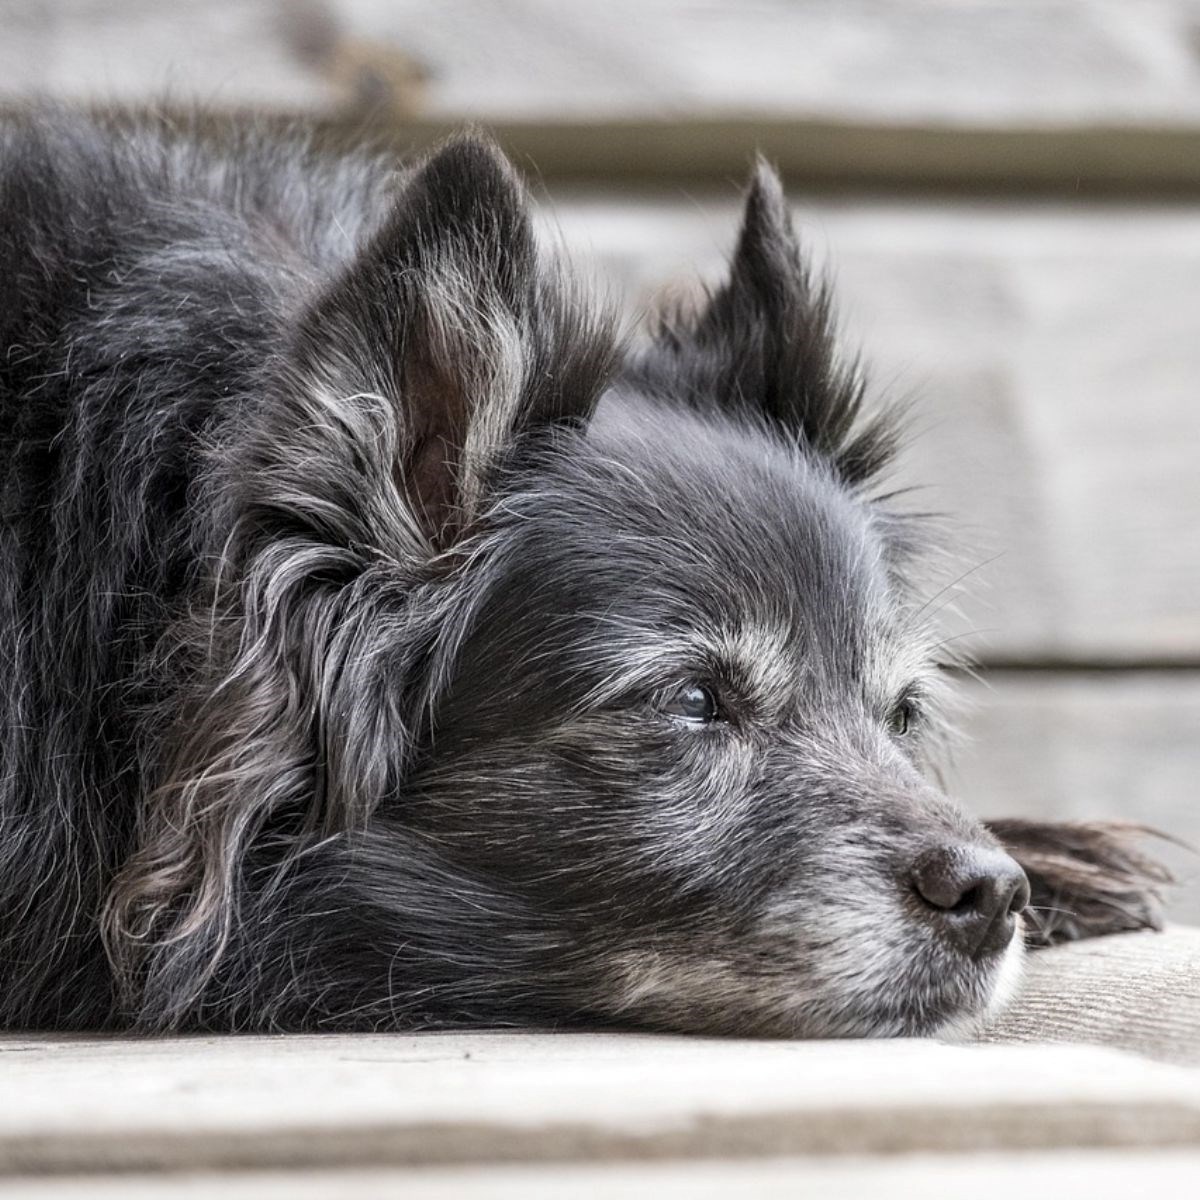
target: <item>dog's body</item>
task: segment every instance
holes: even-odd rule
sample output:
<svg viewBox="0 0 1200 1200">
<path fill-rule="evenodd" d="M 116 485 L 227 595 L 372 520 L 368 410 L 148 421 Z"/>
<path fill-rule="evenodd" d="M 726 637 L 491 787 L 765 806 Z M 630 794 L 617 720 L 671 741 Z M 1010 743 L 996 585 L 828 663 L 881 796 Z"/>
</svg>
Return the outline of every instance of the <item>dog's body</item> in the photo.
<svg viewBox="0 0 1200 1200">
<path fill-rule="evenodd" d="M 298 138 L 247 134 L 215 147 L 188 132 L 51 115 L 17 121 L 0 139 L 0 721 L 0 1025 L 38 1027 L 356 1028 L 615 1020 L 675 1028 L 826 1036 L 933 1032 L 988 1011 L 1016 975 L 1026 883 L 995 837 L 921 780 L 919 766 L 939 675 L 910 570 L 920 531 L 868 491 L 893 446 L 890 423 L 862 416 L 858 378 L 836 360 L 825 296 L 806 279 L 774 176 L 757 171 L 730 277 L 701 313 L 666 326 L 640 354 L 622 353 L 604 317 L 538 258 L 520 185 L 490 146 L 464 138 L 408 171 L 369 157 L 319 157 Z M 1076 937 L 1155 920 L 1147 866 L 1111 831 L 1011 824 L 997 830 L 1026 866 L 1036 898 L 1077 913 L 1057 934 Z"/>
</svg>

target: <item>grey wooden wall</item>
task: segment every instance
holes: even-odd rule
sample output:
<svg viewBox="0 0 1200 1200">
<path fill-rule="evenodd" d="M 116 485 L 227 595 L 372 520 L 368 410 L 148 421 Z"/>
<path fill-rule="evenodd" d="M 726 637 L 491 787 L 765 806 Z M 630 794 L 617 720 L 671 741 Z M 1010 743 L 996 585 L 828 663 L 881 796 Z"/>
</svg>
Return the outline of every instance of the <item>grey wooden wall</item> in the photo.
<svg viewBox="0 0 1200 1200">
<path fill-rule="evenodd" d="M 469 0 L 0 0 L 0 105 L 41 93 L 90 102 L 148 103 L 166 90 L 173 100 L 304 114 L 342 131 L 365 127 L 408 148 L 467 118 L 491 123 L 519 158 L 543 174 L 563 240 L 635 305 L 718 272 L 735 230 L 737 184 L 755 147 L 783 164 L 806 242 L 839 279 L 847 340 L 863 347 L 880 391 L 916 398 L 918 436 L 902 471 L 957 522 L 961 583 L 948 637 L 971 632 L 982 678 L 966 685 L 965 744 L 949 777 L 952 788 L 982 812 L 1128 817 L 1200 840 L 1200 476 L 1200 0 L 763 0 L 736 4 L 683 0 L 608 0 L 604 4 Z M 1200 918 L 1200 869 L 1183 853 L 1171 856 L 1187 880 L 1174 911 Z"/>
</svg>

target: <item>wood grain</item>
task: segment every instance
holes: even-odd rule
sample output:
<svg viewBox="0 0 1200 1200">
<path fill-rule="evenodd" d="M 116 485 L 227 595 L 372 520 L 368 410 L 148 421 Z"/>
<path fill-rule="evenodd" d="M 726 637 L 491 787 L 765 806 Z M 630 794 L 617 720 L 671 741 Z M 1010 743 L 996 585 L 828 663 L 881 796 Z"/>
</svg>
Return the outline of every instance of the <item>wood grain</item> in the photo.
<svg viewBox="0 0 1200 1200">
<path fill-rule="evenodd" d="M 1054 4 L 957 3 L 953 0 L 846 0 L 732 5 L 692 0 L 521 1 L 500 6 L 487 0 L 211 0 L 202 5 L 132 0 L 10 0 L 4 6 L 3 91 L 46 89 L 77 96 L 103 91 L 146 96 L 168 85 L 235 105 L 249 102 L 318 108 L 333 98 L 320 84 L 322 64 L 333 44 L 373 45 L 380 56 L 399 53 L 425 64 L 430 78 L 425 110 L 435 118 L 537 121 L 756 117 L 939 127 L 1195 126 L 1200 120 L 1200 82 L 1195 71 L 1198 0 L 1061 0 Z"/>
<path fill-rule="evenodd" d="M 929 1042 L 778 1042 L 599 1034 L 459 1034 L 142 1039 L 0 1038 L 0 1174 L 393 1166 L 677 1160 L 686 1157 L 759 1159 L 801 1154 L 848 1155 L 1078 1147 L 1195 1147 L 1200 1144 L 1200 1078 L 1188 1070 L 1093 1047 L 950 1046 Z"/>
<path fill-rule="evenodd" d="M 946 774 L 947 790 L 984 817 L 1020 816 L 1049 819 L 1121 819 L 1149 824 L 1193 847 L 1150 841 L 1144 847 L 1167 862 L 1180 881 L 1169 894 L 1169 911 L 1176 919 L 1200 923 L 1200 807 L 1197 790 L 1200 768 L 1200 674 L 1185 672 L 1048 673 L 994 672 L 981 683 L 964 688 L 967 705 L 962 721 L 963 739 Z"/>
<path fill-rule="evenodd" d="M 1200 208 L 1173 206 L 822 201 L 798 198 L 797 224 L 815 262 L 828 265 L 836 279 L 848 349 L 862 349 L 880 396 L 912 399 L 914 440 L 898 479 L 921 488 L 913 504 L 950 515 L 955 559 L 930 581 L 931 594 L 961 575 L 960 615 L 946 625 L 950 636 L 980 630 L 972 646 L 986 658 L 1063 661 L 1200 661 L 1200 427 L 1196 383 L 1200 374 Z M 733 186 L 722 193 L 642 194 L 556 188 L 553 219 L 568 246 L 639 309 L 653 307 L 660 292 L 685 293 L 719 277 L 737 225 Z"/>
<path fill-rule="evenodd" d="M 0 104 L 17 105 L 31 95 L 95 102 L 202 104 L 316 117 L 359 132 L 368 114 L 404 146 L 420 145 L 467 120 L 496 125 L 507 144 L 554 176 L 727 178 L 754 144 L 815 185 L 1088 191 L 1200 189 L 1200 74 L 1196 69 L 1200 0 L 1061 0 L 1053 5 L 856 0 L 730 5 L 687 0 L 593 0 L 569 5 L 543 0 L 498 5 L 485 0 L 211 0 L 201 5 L 139 0 L 7 0 L 0 48 Z"/>
<path fill-rule="evenodd" d="M 1200 17 L 1197 0 L 1152 0 L 1133 5 L 1117 0 L 1060 0 L 1053 4 L 987 2 L 965 5 L 955 0 L 854 0 L 729 4 L 708 0 L 610 0 L 565 4 L 552 0 L 529 0 L 498 6 L 486 0 L 332 0 L 331 8 L 355 34 L 405 46 L 434 68 L 428 111 L 439 116 L 485 116 L 491 119 L 661 117 L 745 114 L 954 125 L 1193 123 L 1200 117 L 1200 85 L 1195 74 L 1195 33 Z"/>
<path fill-rule="evenodd" d="M 928 1200 L 932 1196 L 968 1195 L 974 1200 L 1011 1200 L 1014 1195 L 1086 1196 L 1090 1200 L 1126 1200 L 1135 1195 L 1186 1196 L 1200 1173 L 1200 1151 L 1159 1149 L 1151 1151 L 1060 1150 L 1038 1153 L 903 1154 L 867 1157 L 824 1157 L 590 1165 L 499 1165 L 405 1169 L 367 1168 L 198 1172 L 9 1180 L 5 1195 L 36 1200 L 172 1200 L 218 1197 L 223 1200 L 390 1200 L 558 1200 L 568 1197 L 590 1200 L 727 1200 L 734 1196 L 753 1196 L 757 1200 L 790 1200 L 810 1196 L 828 1200 L 856 1200 L 878 1194 L 892 1200 Z"/>
</svg>

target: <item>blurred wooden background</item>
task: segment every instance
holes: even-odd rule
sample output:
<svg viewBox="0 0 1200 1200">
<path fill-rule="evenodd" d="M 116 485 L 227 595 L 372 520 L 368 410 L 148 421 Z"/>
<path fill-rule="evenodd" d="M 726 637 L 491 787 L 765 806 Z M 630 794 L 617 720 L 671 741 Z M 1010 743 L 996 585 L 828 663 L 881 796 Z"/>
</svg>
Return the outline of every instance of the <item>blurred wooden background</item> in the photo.
<svg viewBox="0 0 1200 1200">
<path fill-rule="evenodd" d="M 838 278 L 847 338 L 863 347 L 881 392 L 917 398 L 919 435 L 904 472 L 927 485 L 927 504 L 956 515 L 965 580 L 952 632 L 973 631 L 983 679 L 968 686 L 967 740 L 948 782 L 980 812 L 1115 816 L 1147 821 L 1200 841 L 1200 413 L 1200 0 L 607 0 L 606 4 L 519 0 L 0 0 L 0 106 L 41 94 L 90 102 L 190 102 L 305 115 L 351 135 L 360 128 L 409 149 L 468 119 L 490 125 L 522 163 L 541 175 L 567 245 L 639 308 L 664 289 L 716 276 L 735 232 L 738 185 L 756 148 L 782 164 L 804 238 Z M 1171 857 L 1190 883 L 1177 897 L 1175 913 L 1200 919 L 1199 866 L 1182 853 Z"/>
</svg>

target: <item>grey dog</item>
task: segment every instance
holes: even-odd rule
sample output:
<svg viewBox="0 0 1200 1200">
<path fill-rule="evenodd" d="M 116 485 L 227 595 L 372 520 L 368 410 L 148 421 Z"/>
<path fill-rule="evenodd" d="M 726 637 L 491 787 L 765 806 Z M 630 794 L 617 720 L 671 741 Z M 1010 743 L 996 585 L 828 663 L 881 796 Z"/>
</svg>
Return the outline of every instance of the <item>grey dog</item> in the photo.
<svg viewBox="0 0 1200 1200">
<path fill-rule="evenodd" d="M 0 133 L 0 935 L 0 1023 L 8 1027 L 290 1029 L 602 1024 L 794 1036 L 930 1034 L 974 1021 L 1004 1001 L 1028 940 L 1043 942 L 1156 924 L 1158 872 L 1119 826 L 977 822 L 927 781 L 944 676 L 916 572 L 925 532 L 878 488 L 896 444 L 897 421 L 864 405 L 861 375 L 837 354 L 828 295 L 802 259 L 775 173 L 756 168 L 726 282 L 628 346 L 608 313 L 537 245 L 523 184 L 486 138 L 463 135 L 407 167 L 368 153 L 319 152 L 300 133 L 40 111 L 9 120 Z"/>
</svg>

